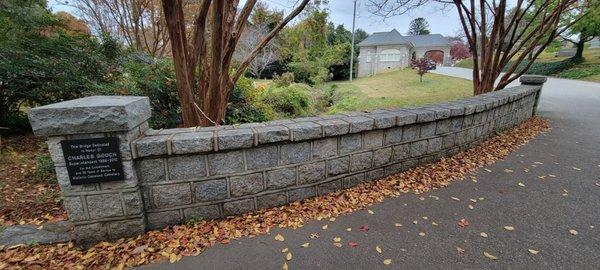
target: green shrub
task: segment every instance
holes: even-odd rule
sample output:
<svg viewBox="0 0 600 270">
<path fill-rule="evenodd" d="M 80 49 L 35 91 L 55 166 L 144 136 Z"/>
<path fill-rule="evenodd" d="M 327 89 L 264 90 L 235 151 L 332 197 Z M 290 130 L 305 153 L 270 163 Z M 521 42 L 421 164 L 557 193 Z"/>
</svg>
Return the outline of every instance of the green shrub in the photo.
<svg viewBox="0 0 600 270">
<path fill-rule="evenodd" d="M 596 65 L 592 64 L 593 65 L 587 65 L 582 67 L 574 68 L 556 74 L 556 76 L 563 78 L 576 79 L 580 79 L 600 74 L 600 65 Z"/>
<path fill-rule="evenodd" d="M 534 62 L 526 73 L 527 74 L 546 75 L 546 76 L 550 75 L 554 75 L 566 70 L 570 69 L 579 64 L 583 62 L 583 59 L 577 58 L 570 58 L 561 61 L 551 62 Z M 528 60 L 524 60 L 517 68 L 517 72 L 519 72 L 527 66 L 529 62 Z M 508 64 L 504 71 L 509 68 L 512 64 Z"/>
<path fill-rule="evenodd" d="M 311 111 L 311 98 L 309 94 L 311 89 L 310 86 L 302 84 L 293 84 L 286 87 L 270 87 L 262 94 L 262 100 L 264 103 L 269 105 L 280 118 L 287 118 L 310 115 Z"/>
<path fill-rule="evenodd" d="M 56 183 L 57 181 L 56 177 L 54 172 L 55 172 L 54 164 L 50 156 L 46 154 L 36 156 L 36 169 L 33 176 L 35 181 L 47 181 L 50 183 Z"/>
<path fill-rule="evenodd" d="M 255 89 L 251 80 L 244 77 L 242 77 L 236 84 L 230 98 L 227 109 L 225 118 L 227 124 L 234 124 L 254 122 L 262 122 L 270 120 L 273 114 L 271 108 L 263 103 L 259 98 L 259 89 Z"/>
<path fill-rule="evenodd" d="M 294 73 L 288 72 L 286 72 L 280 75 L 274 75 L 273 78 L 273 83 L 278 87 L 286 87 L 291 85 L 294 81 L 295 80 Z"/>
</svg>

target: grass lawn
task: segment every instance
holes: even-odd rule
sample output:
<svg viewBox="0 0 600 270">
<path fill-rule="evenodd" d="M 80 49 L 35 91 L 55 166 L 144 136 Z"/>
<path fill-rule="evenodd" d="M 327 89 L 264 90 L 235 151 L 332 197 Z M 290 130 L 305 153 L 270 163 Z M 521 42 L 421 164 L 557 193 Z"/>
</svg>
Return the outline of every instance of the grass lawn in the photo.
<svg viewBox="0 0 600 270">
<path fill-rule="evenodd" d="M 472 95 L 472 81 L 446 76 L 428 73 L 423 76 L 423 82 L 419 82 L 419 77 L 413 69 L 404 69 L 381 74 L 371 77 L 355 79 L 352 83 L 348 82 L 330 82 L 326 85 L 336 89 L 340 96 L 339 100 L 330 108 L 328 113 L 336 113 L 344 111 L 369 111 L 380 108 L 387 108 L 402 107 L 435 103 L 467 97 Z"/>
<path fill-rule="evenodd" d="M 554 76 L 564 78 L 585 80 L 587 81 L 600 82 L 600 49 L 596 48 L 591 50 L 588 46 L 583 53 L 585 60 L 584 62 L 579 64 L 574 67 L 555 74 L 550 74 L 550 76 Z M 552 63 L 567 60 L 569 57 L 555 57 L 555 52 L 542 52 L 536 60 L 536 63 Z M 468 59 L 465 59 L 459 62 L 455 65 L 456 67 L 471 68 L 474 66 L 471 58 Z"/>
</svg>

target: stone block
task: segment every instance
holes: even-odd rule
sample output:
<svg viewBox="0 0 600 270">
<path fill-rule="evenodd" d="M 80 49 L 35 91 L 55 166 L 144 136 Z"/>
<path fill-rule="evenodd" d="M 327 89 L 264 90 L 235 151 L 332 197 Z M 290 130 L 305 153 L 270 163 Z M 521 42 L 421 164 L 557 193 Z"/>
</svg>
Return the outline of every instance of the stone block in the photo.
<svg viewBox="0 0 600 270">
<path fill-rule="evenodd" d="M 171 135 L 156 135 L 154 136 L 147 136 L 140 139 L 135 142 L 136 152 L 138 157 L 156 156 L 161 155 L 165 155 L 168 153 L 167 148 L 167 141 Z"/>
<path fill-rule="evenodd" d="M 129 216 L 132 215 L 138 215 L 143 213 L 144 209 L 143 203 L 141 195 L 139 191 L 135 191 L 137 192 L 131 192 L 123 193 L 122 197 L 124 202 L 125 211 L 125 215 Z"/>
<path fill-rule="evenodd" d="M 428 122 L 434 121 L 436 116 L 434 111 L 428 110 L 426 109 L 416 108 L 414 109 L 408 109 L 407 111 L 417 114 L 417 118 L 416 121 L 417 123 Z"/>
<path fill-rule="evenodd" d="M 389 163 L 392 155 L 392 147 L 389 147 L 380 149 L 374 151 L 373 158 L 373 166 L 378 167 L 386 164 Z"/>
<path fill-rule="evenodd" d="M 127 237 L 140 235 L 145 232 L 145 222 L 143 218 L 136 218 L 132 219 L 117 221 L 112 221 L 107 223 L 108 229 L 108 235 L 109 239 L 114 239 L 114 240 Z"/>
<path fill-rule="evenodd" d="M 421 125 L 420 128 L 420 134 L 421 138 L 429 138 L 435 135 L 437 122 L 429 122 L 431 123 L 426 123 Z"/>
<path fill-rule="evenodd" d="M 397 163 L 389 165 L 384 168 L 385 172 L 385 175 L 393 175 L 397 173 L 399 173 L 405 170 L 403 163 L 399 162 L 401 163 Z"/>
<path fill-rule="evenodd" d="M 344 154 L 354 152 L 360 150 L 362 147 L 362 134 L 351 134 L 349 135 L 345 135 L 340 137 L 340 144 L 339 148 L 340 154 Z"/>
<path fill-rule="evenodd" d="M 365 173 L 361 173 L 353 175 L 344 178 L 342 179 L 344 187 L 344 188 L 348 188 L 353 187 L 365 181 Z"/>
<path fill-rule="evenodd" d="M 217 131 L 218 149 L 221 150 L 227 150 L 244 148 L 248 148 L 253 146 L 254 142 L 254 134 L 252 129 L 236 129 Z"/>
<path fill-rule="evenodd" d="M 227 181 L 225 178 L 219 179 L 209 180 L 193 183 L 194 187 L 195 197 L 196 201 L 202 202 L 222 200 L 228 198 L 228 190 Z"/>
<path fill-rule="evenodd" d="M 310 160 L 311 146 L 310 142 L 303 142 L 300 143 L 285 144 L 281 146 L 281 165 L 294 164 L 305 162 Z"/>
<path fill-rule="evenodd" d="M 72 134 L 82 134 L 127 131 L 131 130 L 149 119 L 151 115 L 149 98 L 145 97 L 125 96 L 91 96 L 88 97 L 51 104 L 31 109 L 28 112 L 29 119 L 34 133 L 39 136 L 56 136 Z"/>
<path fill-rule="evenodd" d="M 327 166 L 328 176 L 334 176 L 342 174 L 349 172 L 349 166 L 350 158 L 347 156 L 343 157 L 330 160 L 327 161 Z"/>
<path fill-rule="evenodd" d="M 321 139 L 313 141 L 313 149 L 312 153 L 313 159 L 321 159 L 337 155 L 337 149 L 338 145 L 336 137 L 331 138 Z"/>
<path fill-rule="evenodd" d="M 87 216 L 86 216 L 83 203 L 80 196 L 70 197 L 65 196 L 64 198 L 63 196 L 63 205 L 65 209 L 66 210 L 70 221 L 74 222 L 87 220 Z"/>
<path fill-rule="evenodd" d="M 374 119 L 374 128 L 377 129 L 384 129 L 392 127 L 396 125 L 396 117 L 397 116 L 392 113 L 379 113 L 375 114 L 375 113 L 368 116 Z"/>
<path fill-rule="evenodd" d="M 291 135 L 292 141 L 301 141 L 318 138 L 322 137 L 323 133 L 321 125 L 311 122 L 302 122 L 298 123 L 286 124 L 285 126 L 289 128 Z"/>
<path fill-rule="evenodd" d="M 192 202 L 192 197 L 190 185 L 189 183 L 180 183 L 178 184 L 174 184 L 155 186 L 152 187 L 152 192 L 154 204 L 157 208 L 165 208 L 189 204 Z"/>
<path fill-rule="evenodd" d="M 457 117 L 451 119 L 450 132 L 457 132 L 461 130 L 462 128 L 463 117 Z"/>
<path fill-rule="evenodd" d="M 436 137 L 438 138 L 433 138 L 428 140 L 428 148 L 427 153 L 430 154 L 434 153 L 442 149 L 442 138 L 440 137 Z"/>
<path fill-rule="evenodd" d="M 350 159 L 350 171 L 352 172 L 359 171 L 372 167 L 373 154 L 374 153 L 370 151 L 368 152 L 360 153 L 352 155 Z"/>
<path fill-rule="evenodd" d="M 178 156 L 169 158 L 168 160 L 169 180 L 192 180 L 200 178 L 206 176 L 206 170 L 205 157 L 198 155 L 194 155 L 192 156 Z"/>
<path fill-rule="evenodd" d="M 261 196 L 257 197 L 257 208 L 262 209 L 270 208 L 279 206 L 287 204 L 287 196 L 285 192 L 280 192 L 282 193 L 275 193 Z"/>
<path fill-rule="evenodd" d="M 283 169 L 278 169 L 266 172 L 265 176 L 266 178 L 266 184 L 268 189 L 279 189 L 294 185 L 296 184 L 296 168 L 281 168 Z"/>
<path fill-rule="evenodd" d="M 402 142 L 403 131 L 403 127 L 396 127 L 385 130 L 385 140 L 384 145 L 391 145 L 396 144 Z"/>
<path fill-rule="evenodd" d="M 101 223 L 91 223 L 93 224 L 78 225 L 73 227 L 73 238 L 79 240 L 79 242 L 90 244 L 95 243 L 93 244 L 106 240 L 108 236 L 108 228 Z"/>
<path fill-rule="evenodd" d="M 371 118 L 363 116 L 350 116 L 352 117 L 347 117 L 342 119 L 350 124 L 350 133 L 356 133 L 369 130 L 372 130 L 374 125 L 374 120 Z"/>
<path fill-rule="evenodd" d="M 426 140 L 421 140 L 423 141 L 419 141 L 411 143 L 411 148 L 410 152 L 411 157 L 418 157 L 423 155 L 426 154 L 428 145 L 428 141 Z"/>
<path fill-rule="evenodd" d="M 246 161 L 248 170 L 254 170 L 275 167 L 278 163 L 278 157 L 279 155 L 277 146 L 267 146 L 265 147 L 260 147 L 246 150 Z"/>
<path fill-rule="evenodd" d="M 437 123 L 437 127 L 435 133 L 436 134 L 444 134 L 450 132 L 450 128 L 452 120 L 450 119 L 445 119 L 443 120 L 442 120 Z"/>
<path fill-rule="evenodd" d="M 417 140 L 420 138 L 420 126 L 418 125 L 408 125 L 403 127 L 403 131 L 402 140 L 404 142 L 409 142 Z"/>
<path fill-rule="evenodd" d="M 189 132 L 187 133 L 183 133 L 177 134 L 172 137 L 171 142 L 172 150 L 173 154 L 184 154 L 197 153 L 208 152 L 214 150 L 214 136 L 213 132 Z"/>
<path fill-rule="evenodd" d="M 264 190 L 263 181 L 263 177 L 262 173 L 255 173 L 246 175 L 238 176 L 234 176 L 230 178 L 230 191 L 232 197 L 238 197 L 255 194 L 260 192 Z"/>
<path fill-rule="evenodd" d="M 290 136 L 289 129 L 282 125 L 266 125 L 268 126 L 255 127 L 254 130 L 258 136 L 258 140 L 259 144 L 267 144 L 277 142 L 286 141 L 290 140 Z"/>
<path fill-rule="evenodd" d="M 455 142 L 456 134 L 451 134 L 444 136 L 442 139 L 442 148 L 450 148 L 454 146 L 455 146 Z"/>
<path fill-rule="evenodd" d="M 224 215 L 225 216 L 229 216 L 240 215 L 251 211 L 255 209 L 254 206 L 254 200 L 252 199 L 242 199 L 244 200 L 233 201 L 224 203 L 223 207 Z"/>
<path fill-rule="evenodd" d="M 410 111 L 398 110 L 393 112 L 394 116 L 395 114 L 397 118 L 397 126 L 402 126 L 412 124 L 416 122 L 417 120 L 417 114 Z"/>
<path fill-rule="evenodd" d="M 319 182 L 325 179 L 325 163 L 323 160 L 322 162 L 318 162 L 302 165 L 298 167 L 298 184 L 301 185 Z"/>
<path fill-rule="evenodd" d="M 321 184 L 317 186 L 318 193 L 319 195 L 323 195 L 336 192 L 341 190 L 342 188 L 342 180 L 340 179 L 341 180 L 337 180 Z"/>
<path fill-rule="evenodd" d="M 173 211 L 157 212 L 153 212 L 147 213 L 147 225 L 148 229 L 154 230 L 158 230 L 163 229 L 169 226 L 174 225 L 181 224 L 182 220 L 181 215 L 179 210 L 171 210 Z"/>
<path fill-rule="evenodd" d="M 164 181 L 166 180 L 165 167 L 165 163 L 164 159 L 143 159 L 136 161 L 137 169 L 137 174 L 141 182 L 146 183 L 150 183 Z"/>
<path fill-rule="evenodd" d="M 383 168 L 379 169 L 373 170 L 367 172 L 366 176 L 366 180 L 368 181 L 372 181 L 381 179 L 385 176 L 385 172 Z"/>
<path fill-rule="evenodd" d="M 65 161 L 62 149 L 60 142 L 67 139 L 65 136 L 54 136 L 52 137 L 48 137 L 46 141 L 46 143 L 48 147 L 48 151 L 52 160 L 56 167 L 57 166 L 65 166 Z"/>
<path fill-rule="evenodd" d="M 240 151 L 233 151 L 231 152 L 216 153 L 208 155 L 209 173 L 211 175 L 220 175 L 241 172 L 245 170 L 244 161 L 244 154 Z"/>
<path fill-rule="evenodd" d="M 348 122 L 338 119 L 331 119 L 327 120 L 323 120 L 315 122 L 321 125 L 323 129 L 324 135 L 328 137 L 332 136 L 336 136 L 343 135 L 348 133 L 350 129 L 350 125 Z"/>
<path fill-rule="evenodd" d="M 316 196 L 316 192 L 315 187 L 304 187 L 306 188 L 301 188 L 295 189 L 288 191 L 289 202 L 299 201 Z"/>
<path fill-rule="evenodd" d="M 207 205 L 190 207 L 183 210 L 184 219 L 185 221 L 193 219 L 212 220 L 222 218 L 219 205 L 214 205 Z"/>
<path fill-rule="evenodd" d="M 374 131 L 369 131 L 364 133 L 364 139 L 363 137 L 364 143 L 364 148 L 367 149 L 371 149 L 379 147 L 381 147 L 383 144 L 384 133 L 383 130 L 372 130 Z"/>
<path fill-rule="evenodd" d="M 411 144 L 407 143 L 407 144 L 398 145 L 393 147 L 393 151 L 392 160 L 395 161 L 400 161 L 406 159 L 410 157 L 410 154 Z"/>
<path fill-rule="evenodd" d="M 97 195 L 88 195 L 86 199 L 87 199 L 87 204 L 89 215 L 91 220 L 113 217 L 123 216 L 124 214 L 122 207 L 120 195 L 118 194 L 99 194 Z"/>
</svg>

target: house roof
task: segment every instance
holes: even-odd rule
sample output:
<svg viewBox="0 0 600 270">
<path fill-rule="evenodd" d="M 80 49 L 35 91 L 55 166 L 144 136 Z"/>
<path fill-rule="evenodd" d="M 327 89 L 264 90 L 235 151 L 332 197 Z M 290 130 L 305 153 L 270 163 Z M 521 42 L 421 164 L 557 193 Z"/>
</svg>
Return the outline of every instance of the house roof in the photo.
<svg viewBox="0 0 600 270">
<path fill-rule="evenodd" d="M 445 37 L 439 34 L 422 35 L 412 36 L 402 36 L 395 28 L 389 32 L 378 32 L 374 33 L 358 44 L 358 46 L 366 46 L 389 45 L 408 44 L 415 47 L 440 46 L 449 46 L 450 44 L 449 40 Z"/>
<path fill-rule="evenodd" d="M 404 37 L 408 40 L 416 47 L 438 46 L 450 46 L 450 43 L 448 39 L 440 34 L 431 34 L 427 35 L 407 36 Z"/>
<path fill-rule="evenodd" d="M 411 43 L 404 37 L 395 29 L 391 30 L 393 31 L 387 32 L 376 32 L 374 33 L 358 44 L 358 46 L 367 46 L 386 45 L 409 44 Z"/>
</svg>

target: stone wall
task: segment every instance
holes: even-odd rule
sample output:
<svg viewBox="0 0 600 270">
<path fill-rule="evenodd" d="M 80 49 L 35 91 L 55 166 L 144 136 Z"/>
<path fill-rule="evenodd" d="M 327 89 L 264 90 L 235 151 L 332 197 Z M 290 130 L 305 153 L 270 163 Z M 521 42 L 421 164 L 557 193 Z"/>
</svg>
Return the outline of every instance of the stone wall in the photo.
<svg viewBox="0 0 600 270">
<path fill-rule="evenodd" d="M 470 147 L 502 130 L 513 127 L 531 117 L 535 112 L 545 77 L 522 77 L 523 85 L 466 99 L 423 107 L 350 113 L 340 115 L 303 118 L 232 126 L 154 130 L 146 128 L 149 111 L 144 110 L 123 116 L 136 121 L 124 121 L 129 125 L 116 130 L 104 130 L 104 126 L 88 125 L 80 130 L 65 127 L 66 133 L 81 132 L 74 134 L 62 134 L 58 125 L 53 125 L 54 131 L 46 134 L 36 119 L 55 108 L 37 108 L 30 115 L 36 134 L 50 136 L 48 142 L 55 162 L 69 217 L 82 232 L 76 237 L 83 240 L 95 240 L 136 234 L 146 229 L 157 229 L 198 217 L 212 219 L 241 214 L 260 208 L 268 208 L 351 187 L 361 182 L 375 180 L 421 164 L 430 163 Z M 61 165 L 61 151 L 55 145 L 62 139 L 88 136 L 117 136 L 121 137 L 123 162 L 128 178 L 123 181 L 72 187 Z M 66 114 L 51 113 L 54 118 L 77 115 L 71 111 Z M 106 121 L 105 112 L 103 117 L 89 119 Z"/>
</svg>

